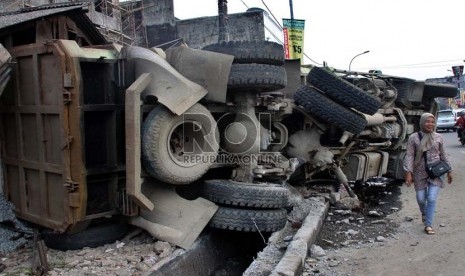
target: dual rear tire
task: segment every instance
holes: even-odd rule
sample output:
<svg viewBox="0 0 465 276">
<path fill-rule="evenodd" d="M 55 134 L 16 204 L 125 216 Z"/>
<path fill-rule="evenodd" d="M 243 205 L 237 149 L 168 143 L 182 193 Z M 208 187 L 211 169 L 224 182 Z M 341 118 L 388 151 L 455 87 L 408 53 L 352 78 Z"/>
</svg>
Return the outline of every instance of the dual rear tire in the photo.
<svg viewBox="0 0 465 276">
<path fill-rule="evenodd" d="M 219 179 L 205 180 L 202 192 L 202 196 L 218 204 L 219 208 L 218 210 L 210 221 L 210 227 L 220 229 L 244 232 L 271 232 L 279 230 L 285 226 L 287 219 L 287 211 L 283 208 L 288 206 L 288 199 L 289 193 L 287 189 L 278 184 L 266 183 L 246 183 L 229 180 Z"/>
<path fill-rule="evenodd" d="M 260 93 L 269 92 L 279 90 L 285 87 L 287 83 L 287 77 L 286 72 L 283 66 L 284 62 L 284 51 L 283 46 L 275 42 L 263 41 L 228 41 L 205 46 L 203 50 L 211 51 L 230 55 L 234 56 L 234 58 L 228 82 L 228 90 L 233 92 L 240 91 L 244 91 Z"/>
<path fill-rule="evenodd" d="M 320 120 L 354 134 L 358 134 L 364 129 L 367 124 L 366 120 L 360 113 L 371 115 L 375 114 L 382 104 L 379 99 L 366 93 L 358 87 L 348 82 L 323 68 L 313 67 L 306 78 L 308 84 L 300 86 L 294 95 L 295 103 L 301 106 L 308 113 Z"/>
<path fill-rule="evenodd" d="M 215 179 L 204 181 L 202 196 L 218 204 L 219 209 L 210 221 L 210 226 L 214 228 L 245 232 L 272 232 L 283 228 L 287 220 L 287 211 L 282 207 L 286 207 L 288 199 L 288 191 L 280 185 L 268 183 L 243 183 L 230 180 Z M 251 93 L 261 93 L 279 90 L 285 87 L 287 83 L 287 76 L 284 67 L 284 53 L 283 46 L 277 43 L 265 41 L 231 41 L 205 46 L 203 50 L 213 51 L 234 56 L 228 82 L 228 93 L 246 92 Z"/>
</svg>

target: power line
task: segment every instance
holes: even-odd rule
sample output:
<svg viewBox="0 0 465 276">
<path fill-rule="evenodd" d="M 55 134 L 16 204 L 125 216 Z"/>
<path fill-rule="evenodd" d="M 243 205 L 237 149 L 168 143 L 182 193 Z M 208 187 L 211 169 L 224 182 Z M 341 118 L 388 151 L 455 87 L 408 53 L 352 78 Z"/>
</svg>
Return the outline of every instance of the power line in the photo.
<svg viewBox="0 0 465 276">
<path fill-rule="evenodd" d="M 248 5 L 242 0 L 241 1 L 247 9 L 249 9 Z"/>
<path fill-rule="evenodd" d="M 428 68 L 439 67 L 452 66 L 457 65 L 457 63 L 463 64 L 463 60 L 456 59 L 454 60 L 448 60 L 431 62 L 419 63 L 412 64 L 398 65 L 377 66 L 375 66 L 376 68 L 383 69 L 413 69 Z M 370 69 L 372 68 L 365 67 L 360 68 L 363 69 Z M 450 63 L 454 61 L 460 61 L 458 62 Z M 442 63 L 443 64 L 438 64 L 438 63 Z"/>
<path fill-rule="evenodd" d="M 413 69 L 428 68 L 439 67 L 452 66 L 455 64 L 443 64 L 439 65 L 435 65 L 423 66 L 419 66 L 401 67 L 387 67 L 377 66 L 378 68 L 383 69 Z"/>
<path fill-rule="evenodd" d="M 432 67 L 436 67 L 440 66 L 453 65 L 449 63 L 451 62 L 455 62 L 462 63 L 465 61 L 462 59 L 454 59 L 450 60 L 434 61 L 430 62 L 416 63 L 399 65 L 395 65 L 379 66 L 380 67 L 387 68 L 391 68 L 395 69 L 400 68 L 413 68 Z M 439 63 L 448 63 L 446 64 L 437 64 Z"/>
<path fill-rule="evenodd" d="M 281 30 L 282 31 L 283 31 L 283 27 L 280 23 L 276 18 L 273 13 L 268 7 L 264 0 L 261 0 L 263 4 L 267 10 L 274 20 L 274 21 Z M 304 52 L 303 51 L 303 55 L 309 59 L 309 60 L 318 65 L 322 65 L 322 64 L 317 62 L 311 58 Z M 277 37 L 270 29 L 265 26 L 266 29 L 271 33 L 273 37 L 279 41 L 281 41 L 281 39 L 277 38 Z M 248 5 L 242 0 L 240 0 L 244 5 L 247 9 L 249 9 Z"/>
<path fill-rule="evenodd" d="M 277 24 L 281 29 L 282 30 L 283 30 L 283 26 L 280 23 L 276 18 L 269 8 L 268 7 L 264 1 L 265 0 L 261 0 L 263 4 L 267 10 L 271 15 Z"/>
</svg>

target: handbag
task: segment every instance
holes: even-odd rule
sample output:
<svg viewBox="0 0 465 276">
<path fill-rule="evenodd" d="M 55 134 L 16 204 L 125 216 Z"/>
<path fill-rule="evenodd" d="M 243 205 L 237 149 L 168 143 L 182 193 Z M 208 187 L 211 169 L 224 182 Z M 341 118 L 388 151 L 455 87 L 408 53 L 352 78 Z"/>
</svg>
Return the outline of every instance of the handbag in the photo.
<svg viewBox="0 0 465 276">
<path fill-rule="evenodd" d="M 441 160 L 435 162 L 431 164 L 427 164 L 426 161 L 426 154 L 425 156 L 425 167 L 428 174 L 431 179 L 433 179 L 439 177 L 443 175 L 451 170 L 451 167 L 445 162 Z"/>
<path fill-rule="evenodd" d="M 442 160 L 439 160 L 434 162 L 430 164 L 427 163 L 427 157 L 426 155 L 427 151 L 425 151 L 424 153 L 423 151 L 423 156 L 425 164 L 425 168 L 429 178 L 433 179 L 439 177 L 443 175 L 451 170 L 451 168 L 448 163 Z M 422 137 L 422 133 L 418 132 L 419 137 L 421 143 Z"/>
</svg>

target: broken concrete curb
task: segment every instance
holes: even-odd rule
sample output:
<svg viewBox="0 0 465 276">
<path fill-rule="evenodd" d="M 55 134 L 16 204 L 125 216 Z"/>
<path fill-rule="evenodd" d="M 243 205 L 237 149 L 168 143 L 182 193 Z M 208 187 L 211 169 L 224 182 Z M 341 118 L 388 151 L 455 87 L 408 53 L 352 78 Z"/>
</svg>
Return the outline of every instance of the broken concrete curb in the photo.
<svg viewBox="0 0 465 276">
<path fill-rule="evenodd" d="M 161 263 L 154 266 L 147 272 L 142 275 L 147 276 L 178 275 L 210 275 L 214 270 L 217 267 L 229 257 L 234 255 L 234 245 L 233 245 L 226 241 L 218 239 L 218 237 L 211 235 L 207 232 L 201 235 L 189 250 L 186 250 L 180 254 L 172 257 Z"/>
<path fill-rule="evenodd" d="M 301 275 L 303 270 L 303 266 L 309 250 L 316 239 L 320 231 L 329 208 L 329 203 L 327 202 L 319 206 L 317 210 L 310 211 L 301 227 L 294 236 L 283 256 L 270 275 L 272 276 L 293 275 Z"/>
<path fill-rule="evenodd" d="M 310 248 L 316 239 L 323 224 L 324 219 L 329 209 L 329 203 L 320 198 L 314 198 L 310 204 L 311 208 L 306 215 L 302 216 L 302 224 L 293 236 L 291 241 L 288 244 L 283 241 L 284 237 L 292 227 L 292 223 L 288 222 L 285 228 L 272 234 L 269 239 L 268 244 L 251 265 L 243 275 L 255 276 L 262 275 L 301 275 L 304 263 Z M 234 246 L 227 241 L 204 233 L 194 244 L 192 248 L 164 262 L 153 267 L 145 276 L 168 275 L 210 275 L 214 269 L 228 258 L 234 254 Z"/>
</svg>

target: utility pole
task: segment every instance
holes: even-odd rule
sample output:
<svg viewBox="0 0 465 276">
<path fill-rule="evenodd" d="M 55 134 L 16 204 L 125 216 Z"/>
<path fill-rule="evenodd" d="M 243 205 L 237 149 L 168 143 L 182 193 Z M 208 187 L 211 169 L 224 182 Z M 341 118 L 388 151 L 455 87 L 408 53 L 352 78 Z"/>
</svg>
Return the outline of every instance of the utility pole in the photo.
<svg viewBox="0 0 465 276">
<path fill-rule="evenodd" d="M 292 21 L 294 19 L 293 8 L 293 1 L 291 0 L 289 0 L 290 12 L 290 17 Z"/>
<path fill-rule="evenodd" d="M 229 41 L 228 22 L 227 0 L 218 0 L 218 15 L 219 33 L 218 42 Z"/>
</svg>

